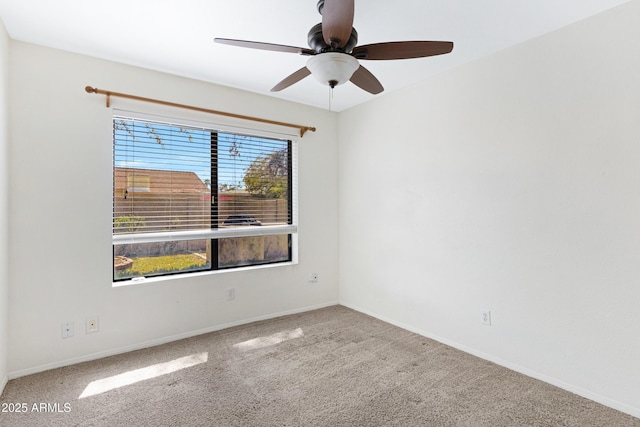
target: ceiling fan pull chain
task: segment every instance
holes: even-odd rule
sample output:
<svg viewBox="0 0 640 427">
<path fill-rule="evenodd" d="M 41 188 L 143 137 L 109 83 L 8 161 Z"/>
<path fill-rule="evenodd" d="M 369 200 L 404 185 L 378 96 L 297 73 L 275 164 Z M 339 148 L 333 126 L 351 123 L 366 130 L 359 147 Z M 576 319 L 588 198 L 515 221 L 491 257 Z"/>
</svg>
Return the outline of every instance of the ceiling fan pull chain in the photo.
<svg viewBox="0 0 640 427">
<path fill-rule="evenodd" d="M 333 87 L 329 87 L 329 110 L 331 113 L 332 109 L 332 102 L 334 94 L 334 89 Z"/>
</svg>

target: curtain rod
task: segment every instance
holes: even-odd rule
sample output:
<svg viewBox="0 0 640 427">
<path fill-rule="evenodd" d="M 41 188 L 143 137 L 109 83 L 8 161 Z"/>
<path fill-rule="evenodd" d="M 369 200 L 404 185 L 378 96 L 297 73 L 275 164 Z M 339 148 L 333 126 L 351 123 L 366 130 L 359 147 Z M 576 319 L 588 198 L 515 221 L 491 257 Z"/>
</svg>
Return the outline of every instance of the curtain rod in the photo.
<svg viewBox="0 0 640 427">
<path fill-rule="evenodd" d="M 168 106 L 181 108 L 218 115 L 235 118 L 283 126 L 295 128 L 299 129 L 301 138 L 308 131 L 316 132 L 316 127 L 305 126 L 270 120 L 220 111 L 208 109 L 165 101 L 137 96 L 128 94 L 110 91 L 94 88 L 90 86 L 86 86 L 84 90 L 88 93 L 92 93 L 106 95 L 106 107 L 110 108 L 110 96 L 118 97 L 153 103 Z"/>
</svg>

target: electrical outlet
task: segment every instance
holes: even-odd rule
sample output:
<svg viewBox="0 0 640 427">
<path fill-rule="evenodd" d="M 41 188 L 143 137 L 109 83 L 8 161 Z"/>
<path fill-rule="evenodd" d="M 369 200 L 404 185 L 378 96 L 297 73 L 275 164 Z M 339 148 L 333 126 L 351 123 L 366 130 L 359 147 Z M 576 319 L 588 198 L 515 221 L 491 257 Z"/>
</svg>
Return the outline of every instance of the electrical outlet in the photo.
<svg viewBox="0 0 640 427">
<path fill-rule="evenodd" d="M 61 332 L 62 338 L 66 338 L 71 337 L 74 335 L 74 323 L 70 321 L 62 323 L 61 330 Z"/>
<path fill-rule="evenodd" d="M 235 299 L 235 288 L 229 288 L 226 290 L 227 294 L 227 301 L 230 301 Z"/>
<path fill-rule="evenodd" d="M 86 334 L 98 332 L 99 330 L 99 320 L 98 316 L 90 316 L 86 318 Z"/>
<path fill-rule="evenodd" d="M 481 313 L 481 322 L 484 326 L 485 325 L 491 326 L 491 311 L 489 310 L 482 310 Z"/>
<path fill-rule="evenodd" d="M 313 283 L 317 283 L 319 279 L 319 277 L 318 273 L 310 273 L 309 276 L 308 281 Z"/>
</svg>

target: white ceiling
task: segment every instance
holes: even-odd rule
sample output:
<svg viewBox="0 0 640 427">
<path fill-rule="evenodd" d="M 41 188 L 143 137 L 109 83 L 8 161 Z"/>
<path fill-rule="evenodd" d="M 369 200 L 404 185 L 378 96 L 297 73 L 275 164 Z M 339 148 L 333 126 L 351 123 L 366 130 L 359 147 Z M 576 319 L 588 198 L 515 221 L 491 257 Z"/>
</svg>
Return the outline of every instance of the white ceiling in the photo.
<svg viewBox="0 0 640 427">
<path fill-rule="evenodd" d="M 270 92 L 271 88 L 286 76 L 304 66 L 308 57 L 294 54 L 238 48 L 213 43 L 214 37 L 239 39 L 306 47 L 308 30 L 322 19 L 316 9 L 316 0 L 0 0 L 0 15 L 12 39 L 83 54 L 247 90 L 335 111 L 340 111 L 377 97 L 365 92 L 350 83 L 337 87 L 330 100 L 330 90 L 309 77 L 279 93 Z M 391 61 L 361 61 L 376 76 L 386 89 L 381 96 L 429 76 L 509 47 L 624 3 L 629 0 L 405 0 L 398 1 L 356 0 L 354 25 L 359 35 L 358 45 L 390 41 L 415 40 L 435 40 L 452 41 L 456 44 L 451 54 L 427 58 Z"/>
</svg>

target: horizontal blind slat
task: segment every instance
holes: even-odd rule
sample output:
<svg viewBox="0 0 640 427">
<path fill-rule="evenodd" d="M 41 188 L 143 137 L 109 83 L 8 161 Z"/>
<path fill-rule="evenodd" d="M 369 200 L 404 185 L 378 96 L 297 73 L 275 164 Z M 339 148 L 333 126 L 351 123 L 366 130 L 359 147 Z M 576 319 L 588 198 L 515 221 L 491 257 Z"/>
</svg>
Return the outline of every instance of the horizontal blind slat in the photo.
<svg viewBox="0 0 640 427">
<path fill-rule="evenodd" d="M 113 245 L 143 243 L 149 243 L 169 241 L 175 241 L 209 239 L 216 239 L 245 237 L 289 234 L 297 232 L 297 226 L 293 225 L 286 225 L 282 226 L 242 227 L 211 229 L 204 229 L 173 232 L 143 233 L 133 234 L 113 235 Z"/>
</svg>

